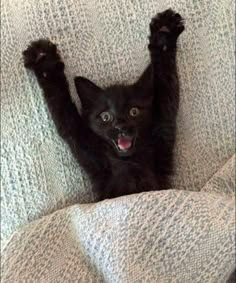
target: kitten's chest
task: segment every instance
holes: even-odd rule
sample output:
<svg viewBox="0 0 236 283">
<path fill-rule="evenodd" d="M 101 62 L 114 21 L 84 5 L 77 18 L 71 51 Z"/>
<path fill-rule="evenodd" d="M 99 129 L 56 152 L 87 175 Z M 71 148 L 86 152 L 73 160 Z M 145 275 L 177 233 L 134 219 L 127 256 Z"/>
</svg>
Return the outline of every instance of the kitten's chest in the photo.
<svg viewBox="0 0 236 283">
<path fill-rule="evenodd" d="M 154 172 L 154 161 L 155 163 L 154 156 L 154 152 L 153 150 L 149 148 L 149 150 L 138 152 L 132 156 L 127 158 L 123 158 L 109 157 L 109 161 L 113 175 L 115 175 L 121 172 L 123 173 L 127 173 L 128 171 L 130 177 L 134 174 L 138 172 L 138 173 L 142 173 L 142 175 L 148 172 Z"/>
<path fill-rule="evenodd" d="M 153 190 L 157 189 L 157 180 L 154 168 L 154 164 L 153 155 L 146 154 L 141 157 L 136 156 L 135 158 L 130 158 L 126 160 L 112 160 L 111 164 L 112 180 L 113 185 L 115 188 L 117 183 L 117 190 L 125 190 L 120 194 L 140 193 L 138 192 Z"/>
</svg>

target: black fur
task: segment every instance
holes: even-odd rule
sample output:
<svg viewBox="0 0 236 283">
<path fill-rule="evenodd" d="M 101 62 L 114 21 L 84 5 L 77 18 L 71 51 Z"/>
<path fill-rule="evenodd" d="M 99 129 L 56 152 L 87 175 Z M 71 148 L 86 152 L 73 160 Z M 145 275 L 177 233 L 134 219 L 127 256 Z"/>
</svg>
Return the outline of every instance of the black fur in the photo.
<svg viewBox="0 0 236 283">
<path fill-rule="evenodd" d="M 99 194 L 100 200 L 144 191 L 166 189 L 170 187 L 170 175 L 173 171 L 173 149 L 175 142 L 176 122 L 179 100 L 179 87 L 176 66 L 176 45 L 178 37 L 184 29 L 183 20 L 180 15 L 169 9 L 153 18 L 150 27 L 149 45 L 151 64 L 135 84 L 127 86 L 117 85 L 104 89 L 100 88 L 85 78 L 79 77 L 75 78 L 76 87 L 82 103 L 82 115 L 80 115 L 70 98 L 68 83 L 64 73 L 64 65 L 58 53 L 55 45 L 46 40 L 39 40 L 34 42 L 23 52 L 25 67 L 33 70 L 43 91 L 44 97 L 60 135 L 69 145 L 73 153 L 82 167 L 86 170 L 92 181 L 94 191 Z M 130 149 L 120 149 L 119 142 L 126 142 L 132 140 Z M 110 112 L 103 114 L 104 119 L 113 118 L 110 122 L 103 122 L 100 113 Z M 132 117 L 137 114 L 137 107 L 139 116 Z M 129 110 L 134 106 L 136 110 Z"/>
</svg>

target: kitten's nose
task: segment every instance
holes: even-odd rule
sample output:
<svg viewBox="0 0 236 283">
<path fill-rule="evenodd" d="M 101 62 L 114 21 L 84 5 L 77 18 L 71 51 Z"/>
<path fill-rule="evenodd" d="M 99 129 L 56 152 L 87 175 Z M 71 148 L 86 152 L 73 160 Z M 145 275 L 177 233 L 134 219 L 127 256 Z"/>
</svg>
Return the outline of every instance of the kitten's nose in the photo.
<svg viewBox="0 0 236 283">
<path fill-rule="evenodd" d="M 114 127 L 119 131 L 119 135 L 125 136 L 128 135 L 132 135 L 132 129 L 128 127 L 123 124 L 118 124 Z"/>
<path fill-rule="evenodd" d="M 122 124 L 120 123 L 115 125 L 115 129 L 119 130 L 121 133 L 125 128 L 126 127 Z"/>
</svg>

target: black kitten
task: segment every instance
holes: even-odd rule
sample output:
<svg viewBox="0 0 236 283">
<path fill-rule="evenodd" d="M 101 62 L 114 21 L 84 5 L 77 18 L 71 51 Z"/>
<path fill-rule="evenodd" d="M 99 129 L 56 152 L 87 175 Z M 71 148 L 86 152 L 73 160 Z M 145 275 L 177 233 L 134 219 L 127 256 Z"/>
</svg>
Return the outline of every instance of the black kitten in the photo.
<svg viewBox="0 0 236 283">
<path fill-rule="evenodd" d="M 79 162 L 89 175 L 93 183 L 93 190 L 99 194 L 100 200 L 144 191 L 166 189 L 170 187 L 169 178 L 173 168 L 173 149 L 175 141 L 176 119 L 179 101 L 179 87 L 176 68 L 176 45 L 177 39 L 184 29 L 183 20 L 180 15 L 169 9 L 153 18 L 150 27 L 150 38 L 149 46 L 151 63 L 141 77 L 135 84 L 127 86 L 116 85 L 105 89 L 100 88 L 90 81 L 81 77 L 75 77 L 75 83 L 82 105 L 82 114 L 81 117 L 70 98 L 68 83 L 64 73 L 64 65 L 58 53 L 55 45 L 46 40 L 34 41 L 23 53 L 25 66 L 34 72 L 42 89 L 47 104 L 60 135 L 68 144 Z"/>
</svg>

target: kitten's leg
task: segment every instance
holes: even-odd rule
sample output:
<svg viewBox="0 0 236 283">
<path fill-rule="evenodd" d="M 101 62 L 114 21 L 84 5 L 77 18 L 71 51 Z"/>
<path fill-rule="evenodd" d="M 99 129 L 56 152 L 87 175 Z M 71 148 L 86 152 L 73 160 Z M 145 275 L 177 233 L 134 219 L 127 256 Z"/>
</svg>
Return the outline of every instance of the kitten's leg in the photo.
<svg viewBox="0 0 236 283">
<path fill-rule="evenodd" d="M 56 46 L 49 41 L 45 40 L 39 40 L 32 43 L 23 53 L 25 67 L 32 70 L 36 76 L 39 84 L 43 91 L 43 94 L 46 102 L 59 134 L 69 145 L 74 155 L 90 176 L 94 182 L 101 177 L 101 170 L 106 166 L 103 162 L 102 157 L 98 155 L 100 151 L 88 146 L 92 140 L 96 144 L 99 149 L 99 141 L 95 135 L 86 125 L 79 114 L 74 103 L 71 101 L 68 83 L 64 73 L 64 64 L 61 60 L 60 55 L 58 54 Z"/>
<path fill-rule="evenodd" d="M 183 32 L 184 28 L 183 20 L 181 16 L 170 9 L 158 14 L 152 20 L 150 26 L 150 38 L 149 47 L 151 59 L 151 72 L 154 95 L 154 110 L 156 118 L 156 123 L 154 131 L 154 139 L 156 139 L 156 163 L 157 171 L 160 172 L 162 187 L 168 186 L 165 176 L 167 176 L 172 172 L 173 164 L 173 150 L 175 141 L 176 127 L 176 119 L 179 102 L 179 86 L 176 62 L 177 40 L 180 34 Z"/>
<path fill-rule="evenodd" d="M 181 16 L 170 9 L 158 14 L 153 18 L 150 24 L 150 38 L 149 47 L 151 59 L 152 78 L 152 82 L 154 86 L 155 95 L 158 101 L 163 100 L 164 103 L 170 104 L 173 108 L 178 108 L 179 92 L 179 87 L 176 63 L 177 40 L 180 34 L 183 32 L 184 28 L 183 20 Z M 169 110 L 165 107 L 164 111 Z M 157 109 L 160 111 L 163 109 Z M 176 114 L 177 109 L 176 109 L 175 113 Z M 172 112 L 174 109 L 171 109 Z"/>
<path fill-rule="evenodd" d="M 43 92 L 44 97 L 52 117 L 59 133 L 62 137 L 66 137 L 71 135 L 75 135 L 75 131 L 78 127 L 77 126 L 76 120 L 79 119 L 79 123 L 81 123 L 75 106 L 72 102 L 70 98 L 69 88 L 67 80 L 64 73 L 64 64 L 61 59 L 57 51 L 56 45 L 52 44 L 50 41 L 44 40 L 39 40 L 32 43 L 23 53 L 25 67 L 33 71 Z"/>
</svg>

